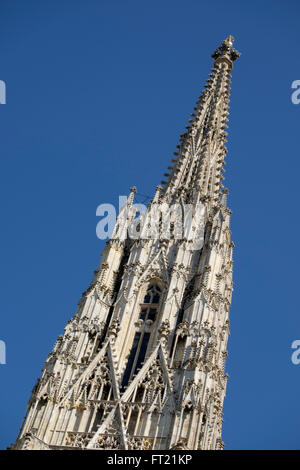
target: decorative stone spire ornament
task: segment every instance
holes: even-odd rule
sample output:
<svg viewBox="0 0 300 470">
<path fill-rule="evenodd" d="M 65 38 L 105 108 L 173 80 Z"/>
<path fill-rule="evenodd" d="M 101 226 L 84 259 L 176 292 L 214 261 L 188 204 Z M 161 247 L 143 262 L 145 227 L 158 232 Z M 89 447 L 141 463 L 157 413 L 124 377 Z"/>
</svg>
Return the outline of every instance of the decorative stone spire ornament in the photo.
<svg viewBox="0 0 300 470">
<path fill-rule="evenodd" d="M 240 57 L 241 54 L 235 49 L 233 47 L 234 37 L 230 35 L 223 42 L 220 47 L 216 49 L 216 50 L 212 55 L 212 56 L 215 60 L 215 65 L 223 61 L 226 61 L 230 69 L 232 69 L 232 64 L 236 59 Z"/>
<path fill-rule="evenodd" d="M 67 324 L 64 335 L 59 337 L 46 362 L 29 400 L 24 420 L 13 449 L 158 449 L 223 449 L 224 445 L 221 437 L 223 400 L 225 396 L 227 376 L 224 372 L 229 331 L 229 310 L 232 292 L 232 255 L 233 245 L 229 226 L 231 211 L 226 207 L 227 191 L 222 184 L 224 159 L 227 152 L 225 145 L 232 64 L 240 55 L 233 47 L 233 36 L 228 36 L 212 55 L 214 62 L 212 71 L 179 144 L 163 186 L 158 188 L 144 215 L 144 226 L 139 229 L 140 237 L 133 239 L 126 236 L 128 227 L 135 219 L 134 203 L 135 187 L 131 188 L 127 202 L 120 212 L 113 235 L 103 250 L 101 261 L 90 286 L 83 294 L 74 317 Z M 159 236 L 150 236 L 153 211 L 160 207 L 158 231 L 164 226 L 163 217 L 170 211 L 170 230 Z M 189 236 L 203 226 L 202 244 L 195 245 Z M 187 230 L 177 230 L 182 215 L 187 213 L 190 218 Z M 199 205 L 203 210 L 196 212 Z"/>
</svg>

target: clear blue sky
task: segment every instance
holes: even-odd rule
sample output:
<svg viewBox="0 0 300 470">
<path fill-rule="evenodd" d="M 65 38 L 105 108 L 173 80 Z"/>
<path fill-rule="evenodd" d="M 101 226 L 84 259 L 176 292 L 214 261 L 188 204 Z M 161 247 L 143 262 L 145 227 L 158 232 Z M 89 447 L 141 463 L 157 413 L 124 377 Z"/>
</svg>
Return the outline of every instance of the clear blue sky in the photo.
<svg viewBox="0 0 300 470">
<path fill-rule="evenodd" d="M 235 47 L 243 53 L 235 64 L 233 74 L 226 182 L 230 190 L 229 205 L 233 212 L 232 230 L 235 243 L 234 290 L 231 312 L 231 331 L 227 369 L 230 376 L 224 410 L 224 440 L 228 449 L 299 449 L 300 367 L 291 363 L 291 342 L 300 338 L 299 303 L 299 137 L 300 107 L 291 103 L 291 82 L 300 78 L 299 29 L 300 4 L 296 1 L 272 1 L 128 0 L 53 0 L 43 1 L 1 0 L 0 31 L 0 79 L 7 83 L 7 105 L 0 105 L 1 279 L 1 313 L 0 338 L 7 344 L 7 365 L 0 365 L 0 448 L 14 442 L 33 385 L 53 344 L 76 309 L 77 302 L 90 281 L 104 243 L 96 238 L 96 207 L 103 202 L 117 203 L 118 195 L 127 194 L 130 186 L 136 185 L 140 193 L 151 195 L 163 175 L 212 64 L 211 53 L 229 33 L 236 37 Z"/>
</svg>

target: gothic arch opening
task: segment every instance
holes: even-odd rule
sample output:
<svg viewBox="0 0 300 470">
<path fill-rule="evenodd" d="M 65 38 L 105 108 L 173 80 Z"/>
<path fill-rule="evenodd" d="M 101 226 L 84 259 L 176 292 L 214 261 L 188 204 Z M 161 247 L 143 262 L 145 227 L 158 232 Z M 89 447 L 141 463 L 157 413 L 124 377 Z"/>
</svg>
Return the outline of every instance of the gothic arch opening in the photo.
<svg viewBox="0 0 300 470">
<path fill-rule="evenodd" d="M 138 321 L 136 324 L 136 331 L 134 336 L 127 363 L 123 376 L 122 383 L 123 390 L 127 386 L 129 381 L 141 366 L 146 356 L 151 336 L 154 329 L 153 326 L 158 319 L 162 296 L 162 288 L 159 282 L 155 279 L 150 281 L 146 289 L 141 291 L 141 299 L 142 301 L 139 305 Z"/>
</svg>

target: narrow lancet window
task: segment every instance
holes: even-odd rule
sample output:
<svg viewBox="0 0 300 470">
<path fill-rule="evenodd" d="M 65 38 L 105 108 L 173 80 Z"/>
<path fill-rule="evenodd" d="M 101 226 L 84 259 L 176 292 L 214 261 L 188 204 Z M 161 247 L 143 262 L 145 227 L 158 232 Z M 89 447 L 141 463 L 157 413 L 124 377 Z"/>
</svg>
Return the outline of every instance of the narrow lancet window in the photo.
<svg viewBox="0 0 300 470">
<path fill-rule="evenodd" d="M 152 325 L 156 322 L 161 296 L 161 288 L 155 283 L 151 283 L 148 288 L 144 296 L 142 305 L 140 303 L 140 309 L 139 318 L 142 322 L 139 327 L 139 331 L 136 332 L 134 338 L 125 371 L 123 376 L 122 385 L 123 388 L 127 386 L 128 382 L 141 366 L 146 356 L 152 330 Z"/>
</svg>

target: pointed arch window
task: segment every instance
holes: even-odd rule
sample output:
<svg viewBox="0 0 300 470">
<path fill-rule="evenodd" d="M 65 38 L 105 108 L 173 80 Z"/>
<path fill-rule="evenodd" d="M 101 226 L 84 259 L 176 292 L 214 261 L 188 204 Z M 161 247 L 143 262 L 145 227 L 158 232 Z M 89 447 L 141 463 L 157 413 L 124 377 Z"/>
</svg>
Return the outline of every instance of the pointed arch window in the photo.
<svg viewBox="0 0 300 470">
<path fill-rule="evenodd" d="M 151 283 L 147 289 L 143 299 L 143 302 L 140 306 L 139 320 L 142 320 L 140 328 L 135 334 L 123 378 L 122 383 L 122 387 L 126 387 L 130 379 L 141 366 L 145 358 L 154 323 L 156 321 L 161 299 L 161 288 L 155 283 Z"/>
<path fill-rule="evenodd" d="M 153 284 L 148 287 L 143 303 L 141 306 L 140 315 L 140 319 L 145 321 L 147 320 L 151 320 L 154 322 L 156 318 L 161 295 L 161 291 L 160 287 L 156 284 Z"/>
</svg>

